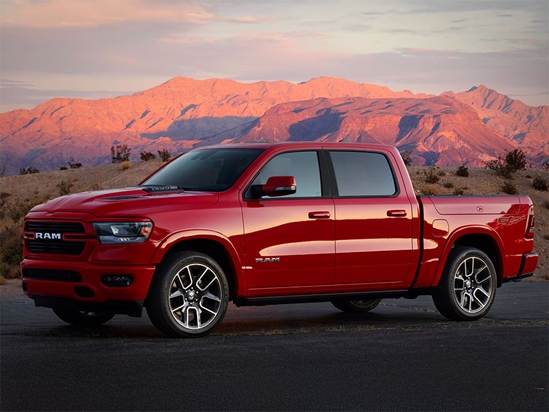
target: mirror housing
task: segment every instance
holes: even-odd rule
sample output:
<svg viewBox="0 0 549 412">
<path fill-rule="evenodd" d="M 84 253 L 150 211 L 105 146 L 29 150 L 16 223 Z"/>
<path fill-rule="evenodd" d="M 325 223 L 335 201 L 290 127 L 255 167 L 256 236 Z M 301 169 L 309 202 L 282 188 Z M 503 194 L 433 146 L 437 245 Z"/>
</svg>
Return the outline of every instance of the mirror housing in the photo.
<svg viewBox="0 0 549 412">
<path fill-rule="evenodd" d="M 251 192 L 254 197 L 257 198 L 264 196 L 275 197 L 291 195 L 296 193 L 297 189 L 295 178 L 292 176 L 271 176 L 264 185 L 255 185 L 251 186 Z"/>
</svg>

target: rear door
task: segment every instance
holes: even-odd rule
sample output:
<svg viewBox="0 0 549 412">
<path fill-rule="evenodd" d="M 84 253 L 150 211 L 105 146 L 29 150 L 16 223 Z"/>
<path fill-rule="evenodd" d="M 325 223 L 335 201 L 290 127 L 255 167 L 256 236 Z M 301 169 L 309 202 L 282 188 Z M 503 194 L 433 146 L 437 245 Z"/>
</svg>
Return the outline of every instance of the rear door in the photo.
<svg viewBox="0 0 549 412">
<path fill-rule="evenodd" d="M 390 153 L 341 150 L 329 150 L 332 170 L 335 177 L 334 198 L 336 218 L 336 267 L 335 284 L 368 284 L 375 288 L 387 283 L 395 284 L 403 281 L 409 276 L 413 247 L 412 240 L 413 234 L 412 205 L 404 189 L 400 188 L 389 159 Z"/>
<path fill-rule="evenodd" d="M 261 169 L 252 184 L 264 184 L 270 176 L 295 176 L 297 188 L 296 194 L 279 197 L 252 199 L 249 190 L 244 194 L 242 205 L 245 237 L 247 276 L 249 296 L 254 296 L 304 292 L 328 285 L 333 285 L 335 262 L 335 250 L 334 237 L 335 229 L 333 200 L 323 191 L 319 158 L 319 154 L 316 150 L 285 152 L 272 157 Z"/>
</svg>

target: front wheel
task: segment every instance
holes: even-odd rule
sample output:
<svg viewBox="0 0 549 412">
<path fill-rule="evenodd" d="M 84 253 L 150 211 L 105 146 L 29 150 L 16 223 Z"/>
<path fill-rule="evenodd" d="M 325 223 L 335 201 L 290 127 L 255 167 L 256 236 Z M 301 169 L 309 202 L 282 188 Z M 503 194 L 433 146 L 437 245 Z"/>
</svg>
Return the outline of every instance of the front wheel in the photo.
<svg viewBox="0 0 549 412">
<path fill-rule="evenodd" d="M 67 323 L 77 326 L 98 326 L 103 324 L 107 322 L 114 317 L 115 314 L 112 312 L 101 312 L 81 311 L 73 309 L 53 308 L 54 313 L 62 320 Z"/>
<path fill-rule="evenodd" d="M 442 315 L 451 320 L 463 321 L 479 319 L 488 313 L 494 301 L 497 285 L 497 277 L 495 268 L 490 258 L 481 250 L 474 248 L 456 248 L 450 252 L 441 280 L 433 296 L 433 300 L 437 308 Z"/>
<path fill-rule="evenodd" d="M 229 293 L 228 283 L 222 268 L 211 258 L 204 254 L 196 252 L 178 252 L 167 257 L 158 268 L 150 288 L 146 303 L 147 312 L 153 324 L 162 332 L 171 337 L 199 337 L 211 333 L 223 319 L 227 309 Z"/>
<path fill-rule="evenodd" d="M 339 310 L 346 312 L 359 313 L 365 313 L 370 311 L 377 307 L 381 301 L 381 299 L 350 300 L 338 299 L 330 302 Z"/>
</svg>

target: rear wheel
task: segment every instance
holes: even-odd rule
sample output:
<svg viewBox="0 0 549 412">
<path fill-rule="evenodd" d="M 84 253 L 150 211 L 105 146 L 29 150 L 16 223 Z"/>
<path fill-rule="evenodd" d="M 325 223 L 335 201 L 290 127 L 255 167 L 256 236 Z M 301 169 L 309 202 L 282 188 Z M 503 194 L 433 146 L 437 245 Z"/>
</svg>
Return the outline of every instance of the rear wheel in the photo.
<svg viewBox="0 0 549 412">
<path fill-rule="evenodd" d="M 488 313 L 494 301 L 497 285 L 497 277 L 495 268 L 490 258 L 481 250 L 474 248 L 456 248 L 450 253 L 440 282 L 433 296 L 433 300 L 437 308 L 442 315 L 451 320 L 463 321 L 479 319 Z"/>
<path fill-rule="evenodd" d="M 178 252 L 167 257 L 158 268 L 150 288 L 146 304 L 148 314 L 153 324 L 162 332 L 171 337 L 199 337 L 211 333 L 223 319 L 227 309 L 229 293 L 228 282 L 222 269 L 213 259 L 204 254 L 196 252 Z"/>
<path fill-rule="evenodd" d="M 382 299 L 351 300 L 338 299 L 331 302 L 336 308 L 342 311 L 346 312 L 363 313 L 368 312 L 372 310 L 379 305 Z"/>
<path fill-rule="evenodd" d="M 114 317 L 114 313 L 110 312 L 102 312 L 80 311 L 72 309 L 53 308 L 54 313 L 62 320 L 67 323 L 78 326 L 98 326 L 103 324 L 107 322 Z"/>
</svg>

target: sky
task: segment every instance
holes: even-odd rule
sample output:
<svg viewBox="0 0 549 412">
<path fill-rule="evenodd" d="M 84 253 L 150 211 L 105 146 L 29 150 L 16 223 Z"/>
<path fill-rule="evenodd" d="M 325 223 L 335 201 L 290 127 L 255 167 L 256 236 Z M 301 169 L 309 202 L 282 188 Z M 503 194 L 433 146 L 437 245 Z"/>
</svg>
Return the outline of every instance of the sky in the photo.
<svg viewBox="0 0 549 412">
<path fill-rule="evenodd" d="M 29 109 L 54 97 L 68 97 L 92 99 L 129 94 L 159 85 L 176 76 L 198 79 L 223 78 L 244 82 L 285 80 L 296 84 L 322 75 L 385 86 L 397 91 L 406 89 L 416 93 L 440 94 L 445 91 L 464 91 L 481 84 L 533 106 L 549 105 L 549 0 L 344 0 L 241 0 L 190 1 L 182 0 L 0 0 L 0 113 L 20 108 Z"/>
</svg>

